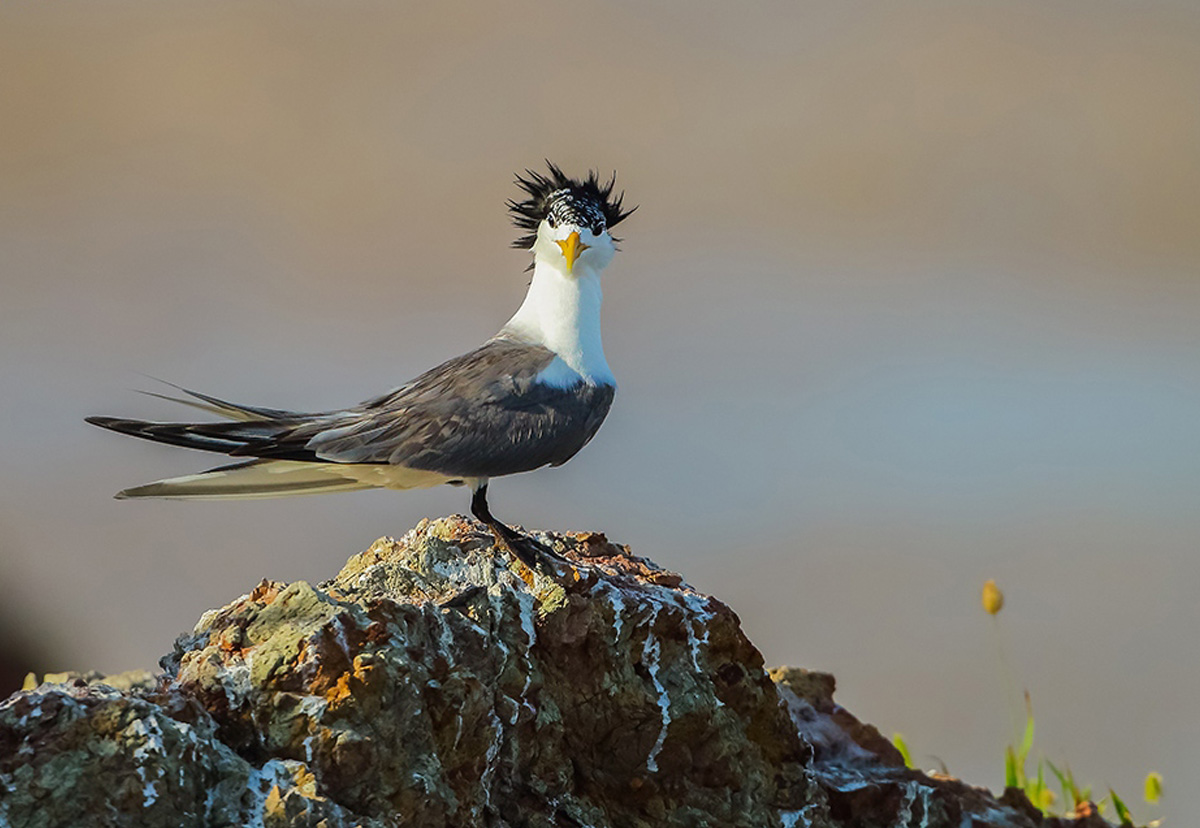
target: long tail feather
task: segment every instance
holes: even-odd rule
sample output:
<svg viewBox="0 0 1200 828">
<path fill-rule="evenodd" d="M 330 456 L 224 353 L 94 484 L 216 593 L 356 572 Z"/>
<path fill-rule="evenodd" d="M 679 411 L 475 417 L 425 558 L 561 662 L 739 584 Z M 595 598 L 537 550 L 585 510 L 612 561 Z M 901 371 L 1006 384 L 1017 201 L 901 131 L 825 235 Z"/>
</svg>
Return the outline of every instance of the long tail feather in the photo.
<svg viewBox="0 0 1200 828">
<path fill-rule="evenodd" d="M 138 391 L 145 395 L 181 404 L 231 419 L 243 421 L 262 419 L 294 419 L 302 415 L 290 411 L 263 407 L 243 405 L 191 390 L 171 382 L 146 375 L 150 379 L 172 388 L 194 399 L 188 399 L 150 391 Z"/>
<path fill-rule="evenodd" d="M 188 500 L 223 500 L 271 498 L 374 488 L 371 484 L 339 475 L 337 464 L 308 463 L 289 461 L 256 461 L 217 468 L 201 473 L 162 480 L 122 491 L 115 496 L 119 499 L 140 498 L 162 498 Z"/>
<path fill-rule="evenodd" d="M 106 429 L 152 441 L 190 448 L 226 453 L 232 453 L 256 443 L 266 443 L 291 426 L 274 421 L 258 421 L 207 423 L 159 423 L 112 417 L 86 417 L 86 422 Z"/>
</svg>

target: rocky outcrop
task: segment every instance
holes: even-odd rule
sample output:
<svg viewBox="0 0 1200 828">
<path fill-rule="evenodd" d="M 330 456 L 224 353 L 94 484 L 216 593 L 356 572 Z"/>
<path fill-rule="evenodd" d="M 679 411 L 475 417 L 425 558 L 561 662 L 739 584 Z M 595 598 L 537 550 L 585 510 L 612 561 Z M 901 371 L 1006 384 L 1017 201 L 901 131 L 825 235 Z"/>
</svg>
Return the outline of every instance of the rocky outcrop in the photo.
<svg viewBox="0 0 1200 828">
<path fill-rule="evenodd" d="M 266 582 L 222 609 L 208 612 L 164 660 L 157 681 L 125 680 L 122 688 L 84 677 L 22 691 L 0 705 L 0 826 L 437 826 L 593 826 L 1022 826 L 1043 825 L 1035 809 L 1000 802 L 985 791 L 907 769 L 887 740 L 832 702 L 833 677 L 788 668 L 768 672 L 730 608 L 597 534 L 539 536 L 571 562 L 550 575 L 534 572 L 498 549 L 476 523 L 457 517 L 422 523 L 400 541 L 385 539 L 351 559 L 336 578 L 318 586 Z"/>
</svg>

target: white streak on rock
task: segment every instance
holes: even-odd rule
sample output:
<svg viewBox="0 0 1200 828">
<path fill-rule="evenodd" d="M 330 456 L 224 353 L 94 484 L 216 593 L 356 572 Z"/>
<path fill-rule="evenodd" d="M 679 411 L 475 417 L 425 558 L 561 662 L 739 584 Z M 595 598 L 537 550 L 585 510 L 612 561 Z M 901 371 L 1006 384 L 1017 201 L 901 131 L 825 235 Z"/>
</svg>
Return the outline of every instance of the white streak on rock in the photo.
<svg viewBox="0 0 1200 828">
<path fill-rule="evenodd" d="M 687 607 L 683 607 L 683 625 L 689 647 L 690 660 L 694 671 L 698 674 L 702 672 L 699 661 L 701 638 L 696 634 L 694 626 L 698 622 L 688 614 Z M 707 638 L 707 628 L 702 625 L 703 637 L 706 644 Z"/>
<path fill-rule="evenodd" d="M 309 732 L 302 742 L 305 753 L 305 763 L 312 764 L 314 753 L 313 744 L 318 734 L 319 723 L 328 706 L 327 700 L 318 696 L 309 695 L 302 698 L 297 709 L 308 718 L 307 728 Z"/>
<path fill-rule="evenodd" d="M 915 802 L 919 799 L 922 806 L 922 815 L 920 823 L 915 828 L 928 828 L 929 824 L 932 788 L 927 785 L 923 785 L 913 779 L 903 786 L 904 792 L 897 816 L 897 826 L 908 828 L 912 825 L 912 809 Z"/>
<path fill-rule="evenodd" d="M 525 633 L 527 638 L 527 649 L 531 651 L 536 641 L 536 631 L 534 620 L 535 610 L 532 597 L 527 594 L 520 594 L 518 597 L 519 611 L 522 629 Z"/>
<path fill-rule="evenodd" d="M 902 786 L 903 790 L 900 804 L 897 811 L 897 817 L 896 824 L 897 828 L 909 828 L 912 814 L 912 805 L 916 796 L 916 787 L 912 782 Z"/>
<path fill-rule="evenodd" d="M 146 764 L 154 753 L 165 758 L 166 750 L 162 728 L 153 717 L 135 719 L 127 729 L 128 734 L 141 737 L 141 742 L 133 752 L 136 773 L 143 784 L 144 807 L 152 805 L 158 798 L 156 781 L 148 778 Z M 166 772 L 160 763 L 157 767 L 157 776 L 162 777 Z"/>
<path fill-rule="evenodd" d="M 929 828 L 932 797 L 933 789 L 927 786 L 919 786 L 920 794 L 923 810 L 922 819 L 919 828 Z"/>
<path fill-rule="evenodd" d="M 480 784 L 483 790 L 485 807 L 489 807 L 490 803 L 492 784 L 497 768 L 497 760 L 501 747 L 503 732 L 503 726 L 499 717 L 493 707 L 489 717 L 494 733 L 493 738 L 487 749 L 485 756 L 485 768 L 480 778 Z"/>
<path fill-rule="evenodd" d="M 204 815 L 206 820 L 211 822 L 213 808 L 216 802 L 219 789 L 219 785 L 211 785 L 208 789 L 205 795 L 204 806 Z"/>
<path fill-rule="evenodd" d="M 647 771 L 658 772 L 657 758 L 663 747 L 670 723 L 670 697 L 659 676 L 661 652 L 661 643 L 653 634 L 653 625 L 658 616 L 659 608 L 657 604 L 647 623 L 647 633 L 643 653 L 643 662 L 646 666 L 658 695 L 658 704 L 662 718 L 662 725 L 656 741 L 646 760 Z"/>
<path fill-rule="evenodd" d="M 477 583 L 478 579 L 472 579 L 473 572 L 470 570 L 478 568 L 470 565 L 460 547 L 452 545 L 447 548 L 447 556 L 442 559 L 435 559 L 431 556 L 429 562 L 429 569 L 436 574 L 450 581 L 460 581 L 465 579 L 470 583 Z"/>
<path fill-rule="evenodd" d="M 485 753 L 485 767 L 480 778 L 480 785 L 483 791 L 485 807 L 490 807 L 492 783 L 497 770 L 497 760 L 502 744 L 504 732 L 504 726 L 498 714 L 498 705 L 500 693 L 498 687 L 489 714 L 489 720 L 493 730 L 493 737 Z M 500 622 L 503 617 L 504 602 L 499 589 L 494 587 L 488 592 L 489 602 L 493 615 L 493 624 Z M 497 677 L 502 673 L 511 653 L 510 649 L 504 642 L 502 636 L 496 635 L 491 638 L 499 649 Z"/>
<path fill-rule="evenodd" d="M 623 599 L 621 590 L 614 588 L 607 590 L 614 612 L 614 620 L 613 624 L 614 634 L 614 643 L 619 646 L 624 620 L 625 604 Z"/>
<path fill-rule="evenodd" d="M 340 616 L 335 616 L 328 622 L 327 626 L 332 628 L 334 633 L 334 639 L 349 663 L 353 665 L 354 657 L 351 646 L 347 637 L 347 624 L 340 620 Z"/>
<path fill-rule="evenodd" d="M 249 819 L 245 828 L 264 828 L 264 811 L 266 799 L 277 784 L 282 792 L 286 791 L 292 781 L 292 777 L 283 761 L 276 759 L 271 759 L 260 768 L 253 769 L 247 779 L 247 787 L 253 802 L 250 808 Z"/>
<path fill-rule="evenodd" d="M 443 652 L 449 656 L 454 652 L 455 641 L 449 624 L 445 617 L 438 618 L 438 642 Z"/>
<path fill-rule="evenodd" d="M 813 824 L 805 813 L 806 809 L 780 812 L 780 820 L 781 828 L 808 828 Z"/>
<path fill-rule="evenodd" d="M 533 597 L 525 593 L 516 593 L 522 629 L 525 633 L 527 638 L 524 684 L 520 693 L 519 705 L 514 711 L 510 724 L 515 724 L 519 716 L 520 707 L 524 707 L 535 717 L 536 710 L 528 698 L 528 691 L 531 684 L 534 665 L 532 649 L 536 642 L 536 630 L 535 621 L 536 609 Z"/>
</svg>

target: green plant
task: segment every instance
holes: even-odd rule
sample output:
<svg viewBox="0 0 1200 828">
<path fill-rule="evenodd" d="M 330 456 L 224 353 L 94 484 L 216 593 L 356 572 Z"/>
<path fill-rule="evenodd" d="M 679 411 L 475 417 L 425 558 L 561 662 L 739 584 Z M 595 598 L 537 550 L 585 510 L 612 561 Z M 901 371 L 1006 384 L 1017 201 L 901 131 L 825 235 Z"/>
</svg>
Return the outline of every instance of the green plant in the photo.
<svg viewBox="0 0 1200 828">
<path fill-rule="evenodd" d="M 1004 753 L 1005 785 L 1022 791 L 1032 804 L 1048 816 L 1072 817 L 1085 815 L 1092 808 L 1103 814 L 1110 805 L 1121 826 L 1132 826 L 1134 822 L 1131 812 L 1125 801 L 1110 787 L 1106 796 L 1097 802 L 1092 801 L 1092 787 L 1082 787 L 1077 783 L 1069 766 L 1064 764 L 1062 768 L 1040 755 L 1030 770 L 1035 744 L 1035 722 L 1030 692 L 1024 690 L 1024 723 L 1019 740 L 1013 744 L 1006 745 Z M 995 639 L 1002 682 L 1007 690 L 1006 697 L 1015 699 L 1014 682 L 1003 644 L 998 615 L 1004 606 L 1004 595 L 993 580 L 985 582 L 981 598 L 982 607 L 994 620 Z M 1158 804 L 1163 794 L 1163 777 L 1157 772 L 1150 772 L 1144 782 L 1144 800 L 1151 805 Z M 910 750 L 902 734 L 893 733 L 892 743 L 900 753 L 907 767 L 914 768 Z M 1057 785 L 1057 794 L 1047 782 L 1047 771 Z M 1014 731 L 1018 722 L 1015 703 L 1013 709 Z M 1149 828 L 1159 825 L 1160 819 L 1147 824 Z"/>
<path fill-rule="evenodd" d="M 1009 744 L 1005 748 L 1005 787 L 1021 789 L 1032 804 L 1049 816 L 1067 816 L 1082 815 L 1092 803 L 1092 787 L 1079 787 L 1068 765 L 1061 769 L 1045 757 L 1038 757 L 1035 773 L 1029 773 L 1026 768 L 1034 747 L 1035 724 L 1030 693 L 1024 690 L 1025 726 L 1018 745 Z M 985 611 L 995 619 L 996 641 L 1001 669 L 1006 687 L 1012 688 L 1012 677 L 1000 636 L 998 615 L 1004 604 L 1004 596 L 993 580 L 985 582 L 982 594 L 982 604 Z M 1127 804 L 1109 787 L 1108 795 L 1093 805 L 1102 814 L 1110 802 L 1122 826 L 1134 824 Z M 1145 780 L 1145 801 L 1150 804 L 1157 804 L 1162 794 L 1162 775 L 1152 771 Z M 1057 781 L 1060 795 L 1056 795 L 1045 782 L 1047 768 Z M 1056 812 L 1056 803 L 1061 803 L 1061 810 Z"/>
<path fill-rule="evenodd" d="M 900 733 L 893 733 L 892 738 L 892 742 L 901 755 L 906 767 L 912 769 L 914 766 L 910 752 L 904 739 Z"/>
<path fill-rule="evenodd" d="M 1009 788 L 1018 788 L 1024 791 L 1030 801 L 1045 813 L 1049 813 L 1056 798 L 1053 792 L 1046 786 L 1043 760 L 1038 760 L 1035 775 L 1026 774 L 1026 764 L 1033 747 L 1035 725 L 1030 694 L 1025 691 L 1026 721 L 1019 747 L 1008 745 L 1005 749 L 1005 785 Z M 1050 769 L 1057 773 L 1051 764 Z"/>
<path fill-rule="evenodd" d="M 1132 819 L 1128 809 L 1120 798 L 1112 788 L 1109 788 L 1109 794 L 1112 801 L 1118 817 L 1121 821 L 1121 825 L 1132 825 Z"/>
</svg>

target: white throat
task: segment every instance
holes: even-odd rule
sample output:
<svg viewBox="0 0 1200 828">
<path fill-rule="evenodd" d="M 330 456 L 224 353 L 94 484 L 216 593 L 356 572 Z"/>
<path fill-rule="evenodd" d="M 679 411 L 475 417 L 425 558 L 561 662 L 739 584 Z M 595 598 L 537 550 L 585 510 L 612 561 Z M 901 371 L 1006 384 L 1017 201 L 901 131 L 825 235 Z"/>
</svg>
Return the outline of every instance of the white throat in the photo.
<svg viewBox="0 0 1200 828">
<path fill-rule="evenodd" d="M 602 294 L 599 274 L 577 262 L 573 276 L 565 273 L 552 263 L 537 256 L 530 286 L 522 305 L 501 331 L 550 349 L 559 357 L 543 373 L 542 381 L 555 385 L 570 385 L 581 379 L 591 384 L 616 384 L 604 355 L 601 338 L 600 317 Z"/>
</svg>

